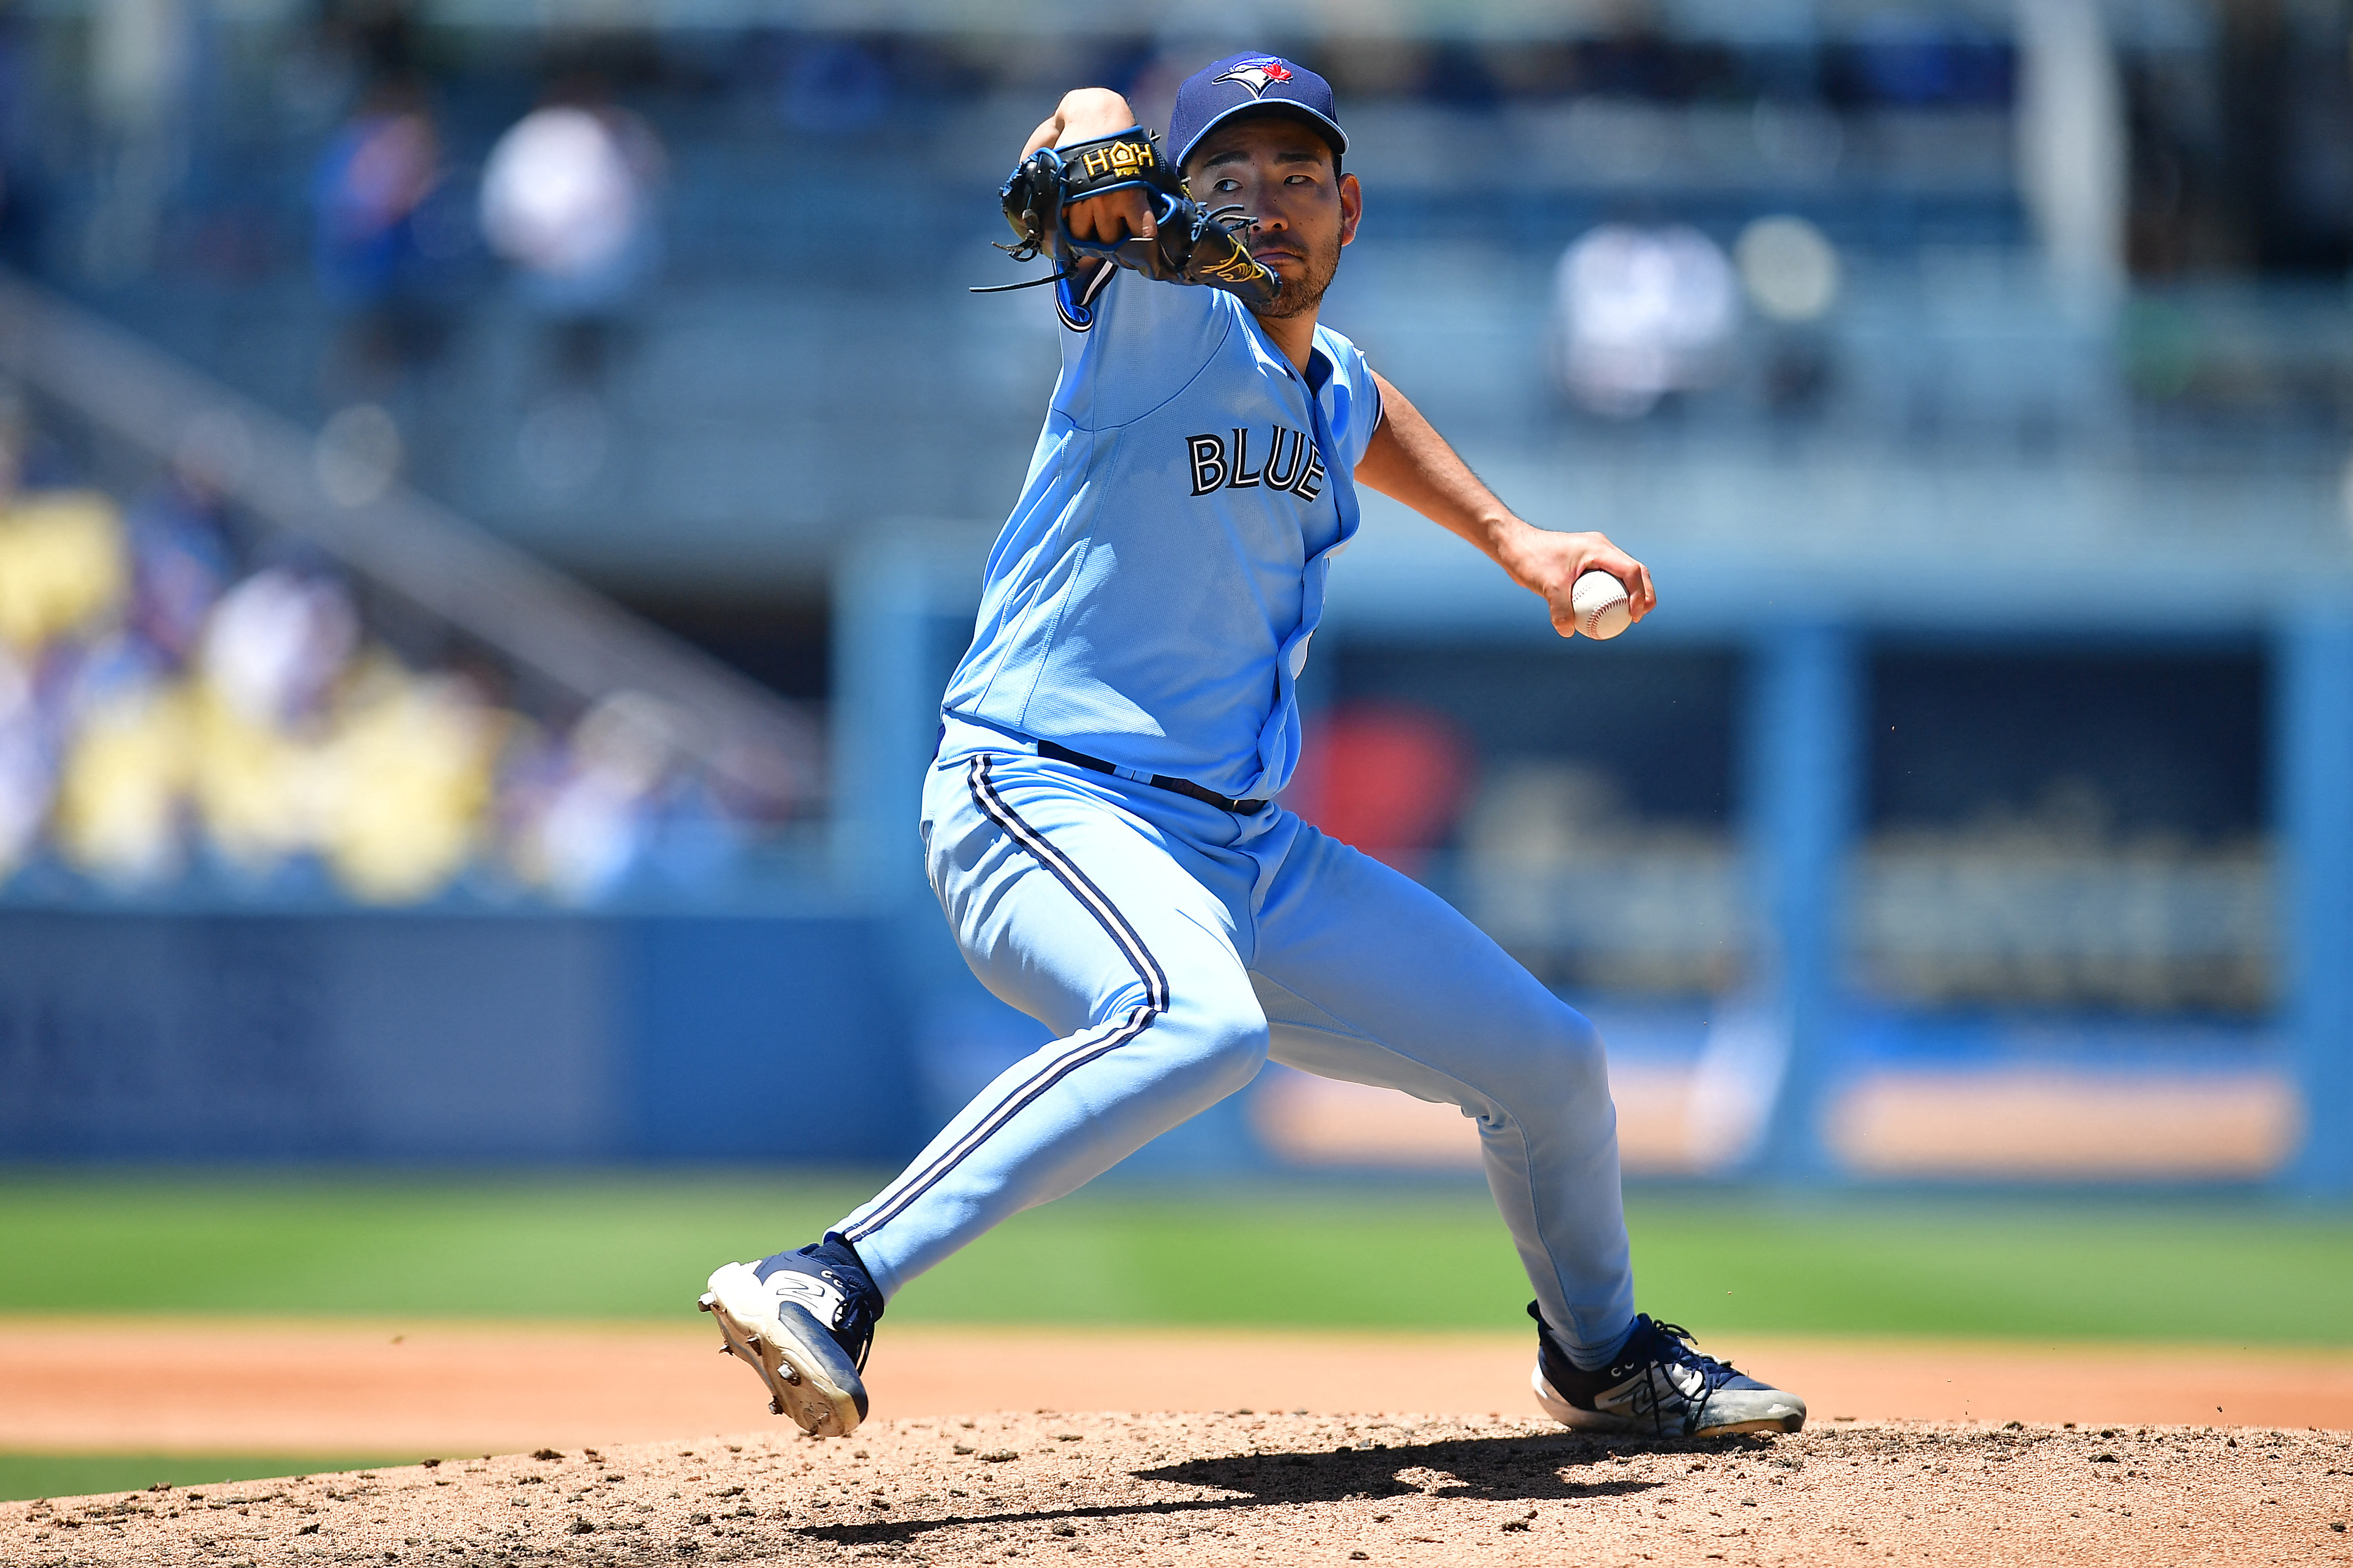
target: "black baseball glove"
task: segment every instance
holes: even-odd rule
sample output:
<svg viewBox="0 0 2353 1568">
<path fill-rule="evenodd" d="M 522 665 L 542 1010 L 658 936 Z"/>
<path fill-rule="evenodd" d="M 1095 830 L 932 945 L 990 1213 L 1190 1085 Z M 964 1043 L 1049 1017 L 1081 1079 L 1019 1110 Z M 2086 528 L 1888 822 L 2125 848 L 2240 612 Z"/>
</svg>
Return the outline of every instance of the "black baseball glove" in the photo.
<svg viewBox="0 0 2353 1568">
<path fill-rule="evenodd" d="M 1254 307 L 1270 303 L 1281 293 L 1281 278 L 1250 257 L 1243 235 L 1249 224 L 1239 205 L 1207 210 L 1192 198 L 1154 135 L 1138 129 L 1064 147 L 1039 149 L 1018 165 L 1001 190 L 999 200 L 1017 242 L 998 247 L 1024 262 L 1050 251 L 1057 265 L 1055 281 L 1083 256 L 1101 257 L 1157 280 L 1223 288 Z M 1154 210 L 1157 234 L 1111 245 L 1078 240 L 1071 234 L 1065 216 L 1071 204 L 1130 186 L 1144 189 Z"/>
</svg>

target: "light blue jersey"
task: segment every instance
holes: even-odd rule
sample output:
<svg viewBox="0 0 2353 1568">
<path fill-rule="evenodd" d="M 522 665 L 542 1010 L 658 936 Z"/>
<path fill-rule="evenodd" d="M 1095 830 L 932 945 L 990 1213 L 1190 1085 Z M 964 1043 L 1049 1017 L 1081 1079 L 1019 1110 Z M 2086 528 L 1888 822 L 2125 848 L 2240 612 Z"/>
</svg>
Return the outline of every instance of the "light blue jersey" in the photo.
<svg viewBox="0 0 2353 1568">
<path fill-rule="evenodd" d="M 1301 752 L 1293 688 L 1323 611 L 1328 567 L 1359 525 L 1352 475 L 1380 418 L 1379 397 L 1362 355 L 1345 337 L 1319 326 L 1306 374 L 1295 370 L 1236 297 L 1213 289 L 1159 283 L 1105 265 L 1088 279 L 1085 298 L 1058 285 L 1063 368 L 1022 494 L 989 558 L 975 640 L 952 678 L 944 702 L 947 713 L 1034 739 L 1048 739 L 1143 774 L 1176 775 L 1232 797 L 1270 797 L 1287 783 Z"/>
<path fill-rule="evenodd" d="M 773 1292 L 782 1339 L 799 1335 L 785 1308 L 828 1331 L 847 1380 L 817 1415 L 805 1415 L 751 1342 L 775 1402 L 814 1433 L 846 1408 L 873 1318 L 911 1281 L 1013 1215 L 1075 1190 L 1158 1136 L 1249 1085 L 1269 1063 L 1460 1109 L 1532 1288 L 1543 1341 L 1530 1384 L 1543 1408 L 1569 1426 L 1664 1433 L 1667 1410 L 1690 1431 L 1735 1375 L 1683 1352 L 1673 1331 L 1637 1319 L 1606 1053 L 1596 1029 L 1447 902 L 1401 872 L 1305 823 L 1277 798 L 1302 752 L 1294 689 L 1323 614 L 1330 565 L 1358 531 L 1354 475 L 1384 416 L 1377 383 L 1353 343 L 1318 326 L 1304 371 L 1294 368 L 1238 297 L 1106 266 L 1057 287 L 1062 369 L 1019 500 L 990 553 L 974 640 L 951 679 L 919 822 L 928 877 L 967 965 L 994 995 L 1042 1023 L 1056 1037 L 999 1072 L 884 1188 L 827 1231 L 824 1246 L 715 1273 L 707 1303 L 726 1313 L 731 1269 Z M 1347 151 L 1324 79 L 1280 57 L 1250 53 L 1216 61 L 1180 87 L 1169 135 L 1177 168 L 1217 126 L 1269 110 L 1304 123 L 1339 159 Z M 1307 214 L 1306 239 L 1345 237 L 1351 214 L 1285 174 L 1261 225 Z M 1793 1429 L 1803 1403 L 1736 1379 L 1777 1401 L 1768 1420 L 1725 1415 L 1712 1430 Z M 1251 167 L 1303 162 L 1295 143 L 1240 142 Z M 830 1292 L 837 1315 L 815 1320 L 802 1303 Z"/>
<path fill-rule="evenodd" d="M 1594 1029 L 1449 905 L 1403 875 L 1303 822 L 1279 802 L 1231 808 L 1279 792 L 1300 754 L 1293 686 L 1322 612 L 1329 563 L 1358 527 L 1352 475 L 1382 414 L 1369 371 L 1347 340 L 1318 328 L 1308 374 L 1297 374 L 1233 296 L 1104 268 L 1083 298 L 1062 293 L 1062 374 L 1022 497 L 991 554 L 975 642 L 955 671 L 923 805 L 927 871 L 968 964 L 995 994 L 1045 1023 L 1059 1038 L 1001 1073 L 888 1187 L 834 1227 L 886 1297 L 1008 1215 L 1071 1190 L 1165 1131 L 1243 1087 L 1269 1061 L 1460 1107 L 1473 1121 L 1489 1180 L 1550 1328 L 1581 1367 L 1604 1365 L 1634 1321 L 1605 1056 Z M 1118 777 L 1037 748 L 1040 740 L 1114 765 Z M 1149 782 L 1157 773 L 1234 798 L 1226 804 Z"/>
</svg>

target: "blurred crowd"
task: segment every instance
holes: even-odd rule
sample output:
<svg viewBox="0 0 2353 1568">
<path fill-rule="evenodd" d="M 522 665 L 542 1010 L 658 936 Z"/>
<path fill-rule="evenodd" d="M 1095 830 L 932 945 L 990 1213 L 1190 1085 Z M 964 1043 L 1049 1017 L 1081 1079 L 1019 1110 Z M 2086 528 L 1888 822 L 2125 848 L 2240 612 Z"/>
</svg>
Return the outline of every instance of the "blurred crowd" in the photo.
<svg viewBox="0 0 2353 1568">
<path fill-rule="evenodd" d="M 623 242 L 663 167 L 647 125 L 617 106 L 625 96 L 689 140 L 809 149 L 923 135 L 940 111 L 991 97 L 1039 98 L 1083 80 L 1124 90 L 1147 123 L 1163 123 L 1176 83 L 1219 48 L 1147 17 L 1131 34 L 1039 32 L 892 26 L 888 6 L 862 31 L 782 28 L 722 5 L 688 26 L 561 26 L 562 8 L 505 17 L 478 7 L 476 26 L 402 3 L 226 13 L 160 0 L 156 4 L 0 14 L 0 176 L 18 222 L 50 228 L 50 262 L 102 274 L 156 267 L 248 272 L 301 248 L 279 210 L 285 188 L 251 163 L 298 147 L 312 165 L 317 260 L 343 285 L 373 286 L 411 237 L 427 271 L 488 238 L 501 258 L 587 278 L 620 258 L 622 272 L 648 258 Z M 1524 36 L 1500 35 L 1501 16 L 1456 37 L 1358 33 L 1283 40 L 1331 79 L 1346 105 L 1413 104 L 1473 118 L 1557 104 L 1755 109 L 1830 148 L 1797 160 L 1836 165 L 1840 120 L 1885 111 L 2007 112 L 2026 100 L 2054 41 L 2046 16 L 2087 14 L 2110 110 L 2131 142 L 2123 173 L 2134 271 L 2151 276 L 2215 268 L 2342 272 L 2353 240 L 2343 139 L 2353 110 L 2342 0 L 2295 7 L 2034 7 L 2012 18 L 1962 5 L 1868 8 L 1839 19 L 1796 11 L 1737 23 L 1651 5 L 1523 17 Z M 477 206 L 475 189 L 536 167 L 565 171 L 543 186 L 553 201 L 596 210 L 602 258 L 558 257 Z"/>
<path fill-rule="evenodd" d="M 741 827 L 682 763 L 670 718 L 652 699 L 619 692 L 562 725 L 536 722 L 501 697 L 507 676 L 492 660 L 457 655 L 418 666 L 370 631 L 362 602 L 341 574 L 297 552 L 245 549 L 201 462 L 185 461 L 125 507 L 105 491 L 74 485 L 27 429 L 21 405 L 0 407 L 0 887 L 25 875 L 75 876 L 112 892 L 165 890 L 195 881 L 265 894 L 332 890 L 368 904 L 411 904 L 461 887 L 479 896 L 592 902 L 656 879 L 704 884 L 723 870 Z"/>
<path fill-rule="evenodd" d="M 370 89 L 328 142 L 312 174 L 314 274 L 321 295 L 343 311 L 347 341 L 329 394 L 375 396 L 438 352 L 442 314 L 470 259 L 484 253 L 501 264 L 516 296 L 546 327 L 542 403 L 524 421 L 518 457 L 540 489 L 560 492 L 591 478 L 603 440 L 602 384 L 628 310 L 654 278 L 662 254 L 659 200 L 667 166 L 662 143 L 644 117 L 614 105 L 600 78 L 578 71 L 553 76 L 537 106 L 498 135 L 477 171 L 462 171 L 448 152 L 428 93 L 412 79 L 390 78 Z M 1805 331 L 1837 302 L 1841 273 L 1833 244 L 1811 220 L 1785 213 L 1751 220 L 1728 249 L 1689 223 L 1606 222 L 1585 232 L 1560 258 L 1556 291 L 1556 373 L 1571 403 L 1604 417 L 1639 417 L 1671 395 L 1701 390 L 1726 379 L 1747 305 L 1772 335 L 1771 401 L 1795 407 L 1822 383 L 1803 365 L 1822 356 Z M 836 110 L 856 121 L 888 98 L 891 77 L 880 57 L 849 42 L 803 61 L 789 100 L 812 127 Z M 1146 120 L 1154 120 L 1190 57 L 1161 54 L 1125 68 Z M 1667 94 L 1673 84 L 1629 57 L 1567 55 L 1555 63 L 1563 80 L 1627 75 Z M 1882 95 L 1938 100 L 1954 96 L 1947 71 L 1914 81 L 1880 62 Z M 1407 75 L 1440 101 L 1466 101 L 1465 67 L 1445 71 L 1424 60 Z M 1524 76 L 1518 89 L 1541 96 L 1547 81 Z"/>
<path fill-rule="evenodd" d="M 1640 417 L 1669 395 L 1706 388 L 1726 378 L 1744 319 L 1743 300 L 1767 334 L 1766 393 L 1771 406 L 1798 408 L 1821 391 L 1827 377 L 1825 352 L 1807 328 L 1828 313 L 1840 293 L 1841 268 L 1835 248 L 1816 224 L 1795 215 L 1768 215 L 1746 224 L 1729 251 L 1690 225 L 1647 226 L 1612 221 L 1579 237 L 1562 255 L 1556 272 L 1556 369 L 1567 397 L 1587 411 L 1611 418 Z"/>
<path fill-rule="evenodd" d="M 554 79 L 537 106 L 497 137 L 478 172 L 464 179 L 450 157 L 428 92 L 412 78 L 392 76 L 369 88 L 324 148 L 312 172 L 313 267 L 321 294 L 353 318 L 361 356 L 398 361 L 432 351 L 432 309 L 464 286 L 466 266 L 483 250 L 505 267 L 520 299 L 555 329 L 558 374 L 570 381 L 593 381 L 601 368 L 603 338 L 653 272 L 660 253 L 657 200 L 666 164 L 660 142 L 643 117 L 611 104 L 598 79 L 577 74 Z"/>
<path fill-rule="evenodd" d="M 2342 441 L 2348 384 L 2296 279 L 2338 283 L 2353 261 L 2353 15 L 2340 0 L 2304 7 L 2123 8 L 2063 0 L 2011 15 L 1954 4 L 1744 21 L 1650 5 L 1440 26 L 1427 35 L 1280 39 L 1327 75 L 1364 130 L 1365 173 L 1381 193 L 1365 256 L 1404 245 L 1472 245 L 1492 265 L 1536 247 L 1554 264 L 1551 398 L 1526 422 L 1580 437 L 1687 408 L 1772 440 L 1808 422 L 1859 446 L 2099 444 L 2138 419 L 2166 456 L 2183 420 L 2250 443 L 2306 430 L 2313 453 Z M 515 517 L 558 539 L 565 509 L 608 497 L 683 382 L 714 382 L 733 348 L 748 359 L 827 352 L 789 308 L 854 276 L 878 300 L 936 305 L 937 286 L 993 235 L 992 172 L 966 143 L 997 109 L 1028 112 L 1078 80 L 1125 90 L 1145 123 L 1164 123 L 1176 82 L 1216 50 L 1181 22 L 1142 19 L 1128 35 L 916 25 L 887 5 L 860 29 L 776 26 L 767 14 L 725 5 L 670 26 L 647 13 L 565 26 L 564 13 L 385 5 L 246 14 L 161 1 L 98 8 L 103 26 L 47 12 L 0 13 L 0 257 L 72 290 L 132 285 L 107 307 L 143 329 L 196 310 L 283 309 L 285 332 L 185 351 L 254 395 L 313 423 L 364 408 L 351 494 L 396 471 L 494 526 Z M 2184 279 L 2271 279 L 2253 317 L 2227 300 L 2153 298 Z M 2107 315 L 2075 305 L 2137 291 L 2115 323 L 2133 405 L 2108 386 Z M 681 513 L 748 510 L 695 473 L 664 493 Z M 972 504 L 946 476 L 901 507 L 946 516 Z M 733 310 L 743 331 L 707 330 L 702 311 Z"/>
<path fill-rule="evenodd" d="M 352 428 L 330 432 L 329 451 L 360 446 L 342 477 L 322 475 L 338 492 L 364 500 L 403 467 L 400 407 L 413 427 L 434 397 L 418 384 L 439 361 L 463 300 L 488 282 L 486 259 L 538 328 L 538 362 L 524 376 L 530 401 L 520 420 L 514 458 L 531 489 L 553 499 L 578 493 L 604 471 L 609 441 L 608 381 L 633 309 L 658 271 L 662 252 L 659 203 L 667 161 L 659 140 L 643 117 L 615 105 L 594 74 L 553 76 L 536 106 L 500 133 L 477 168 L 453 158 L 429 92 L 412 77 L 390 76 L 368 89 L 327 142 L 311 173 L 312 269 L 320 296 L 335 309 L 341 328 L 327 354 L 318 392 Z"/>
</svg>

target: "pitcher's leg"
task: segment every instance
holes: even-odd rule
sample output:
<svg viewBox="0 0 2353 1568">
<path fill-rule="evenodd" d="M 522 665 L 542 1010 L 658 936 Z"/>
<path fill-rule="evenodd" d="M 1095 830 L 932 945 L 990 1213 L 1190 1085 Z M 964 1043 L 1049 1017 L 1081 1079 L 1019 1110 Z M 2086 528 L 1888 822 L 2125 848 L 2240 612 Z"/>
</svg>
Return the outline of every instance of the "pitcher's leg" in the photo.
<svg viewBox="0 0 2353 1568">
<path fill-rule="evenodd" d="M 991 990 L 1061 1036 L 991 1082 L 880 1194 L 838 1225 L 886 1296 L 1012 1214 L 1066 1194 L 1156 1136 L 1244 1086 L 1265 1060 L 1266 1027 L 1231 938 L 1227 910 L 1148 825 L 1029 759 L 982 756 L 936 777 L 927 795 L 927 847 L 934 885 L 968 962 Z"/>
<path fill-rule="evenodd" d="M 1458 911 L 1404 875 L 1311 828 L 1303 827 L 1261 906 L 1251 975 L 1270 1024 L 1273 1058 L 1321 1076 L 1391 1087 L 1428 1100 L 1455 1104 L 1475 1118 L 1488 1181 L 1529 1276 L 1544 1317 L 1578 1361 L 1599 1365 L 1624 1339 L 1634 1319 L 1631 1273 L 1621 1203 L 1614 1112 L 1601 1042 L 1589 1022 L 1546 989 Z"/>
</svg>

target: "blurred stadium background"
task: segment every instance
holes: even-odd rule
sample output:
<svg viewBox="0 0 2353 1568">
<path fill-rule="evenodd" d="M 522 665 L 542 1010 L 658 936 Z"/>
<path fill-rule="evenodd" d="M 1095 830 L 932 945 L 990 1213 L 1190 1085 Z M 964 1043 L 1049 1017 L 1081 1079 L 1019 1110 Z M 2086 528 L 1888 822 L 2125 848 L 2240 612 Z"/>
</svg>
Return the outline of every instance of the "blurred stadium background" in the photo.
<svg viewBox="0 0 2353 1568">
<path fill-rule="evenodd" d="M 2229 1335 L 2227 1325 L 2116 1316 L 2124 1294 L 2221 1265 L 2222 1236 L 2273 1226 L 2295 1336 L 2342 1343 L 2353 1121 L 2353 16 L 2348 0 L 1640 0 L 1629 5 L 1344 0 L 1119 12 L 994 0 L 20 0 L 0 13 L 0 1152 L 36 1270 L 2 1308 L 140 1307 L 136 1287 L 84 1270 L 175 1191 L 275 1224 L 271 1186 L 111 1174 L 124 1163 L 566 1169 L 733 1161 L 797 1215 L 785 1167 L 883 1168 L 1041 1035 L 965 975 L 921 881 L 912 826 L 941 682 L 968 630 L 981 555 L 1021 477 L 1056 363 L 1044 307 L 965 290 L 1006 280 L 993 195 L 1024 133 L 1070 84 L 1121 87 L 1151 121 L 1201 59 L 1261 43 L 1312 60 L 1338 88 L 1368 215 L 1326 309 L 1525 516 L 1608 532 L 1654 565 L 1664 607 L 1620 643 L 1569 643 L 1469 550 L 1375 498 L 1303 687 L 1314 742 L 1291 805 L 1438 888 L 1604 1026 L 1630 1176 L 1648 1181 L 1662 1259 L 1756 1226 L 1750 1191 L 1849 1194 L 1809 1215 L 1848 1282 L 1888 1263 L 1909 1201 L 1960 1258 L 2030 1276 L 2081 1251 L 1973 1252 L 1965 1232 L 2043 1210 L 2155 1247 L 2104 1275 L 2116 1332 Z M 1271 1069 L 1247 1093 L 1134 1157 L 1132 1169 L 1224 1181 L 1202 1212 L 1264 1217 L 1251 1184 L 1314 1181 L 1428 1237 L 1456 1235 L 1473 1139 L 1451 1112 Z M 326 1184 L 346 1225 L 390 1235 L 356 1187 Z M 453 1283 L 444 1309 L 503 1311 Z M 1118 1249 L 1082 1216 L 1068 1245 Z"/>
<path fill-rule="evenodd" d="M 1157 114 L 1187 64 L 1243 37 L 1236 16 L 1178 8 L 1147 30 L 1036 5 L 519 5 L 503 1 L 47 0 L 4 16 L 0 452 L 0 1156 L 890 1161 L 1036 1035 L 977 992 L 933 930 L 907 826 L 940 677 L 963 637 L 979 556 L 1023 466 L 1055 361 L 1034 300 L 985 299 L 999 166 L 1061 84 L 1108 81 Z M 1829 1182 L 2008 1178 L 2353 1187 L 2353 14 L 2341 3 L 1364 7 L 1264 11 L 1250 31 L 1327 66 L 1345 99 L 1373 213 L 1329 309 L 1520 509 L 1545 524 L 1604 527 L 1656 563 L 1668 610 L 1618 646 L 1565 645 L 1470 552 L 1378 502 L 1308 682 L 1318 739 L 1295 805 L 1431 881 L 1606 1026 L 1635 1173 Z M 1155 1157 L 1205 1170 L 1466 1164 L 1472 1142 L 1451 1117 L 1280 1073 Z M 797 1145 L 707 1055 L 778 1058 L 843 1111 L 824 1146 Z"/>
</svg>

